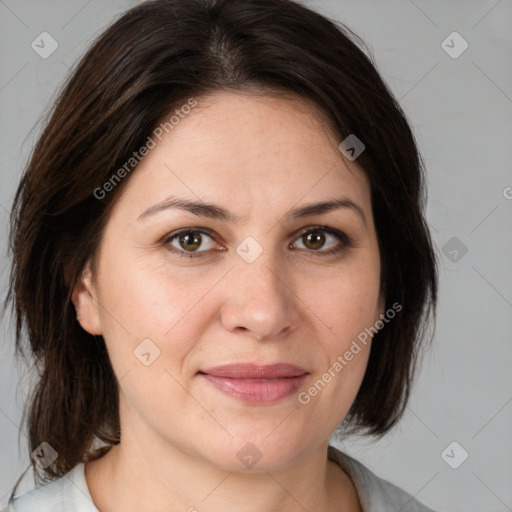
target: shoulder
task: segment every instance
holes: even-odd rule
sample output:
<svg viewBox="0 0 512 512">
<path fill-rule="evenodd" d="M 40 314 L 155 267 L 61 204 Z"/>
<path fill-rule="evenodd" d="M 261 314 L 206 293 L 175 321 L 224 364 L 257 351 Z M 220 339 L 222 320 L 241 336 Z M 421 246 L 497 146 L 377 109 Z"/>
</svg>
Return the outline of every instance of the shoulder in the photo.
<svg viewBox="0 0 512 512">
<path fill-rule="evenodd" d="M 411 495 L 399 487 L 386 480 L 379 477 L 360 462 L 330 445 L 329 446 L 329 458 L 337 463 L 343 468 L 353 481 L 359 496 L 364 512 L 380 512 L 384 510 L 399 510 L 402 512 L 435 512 L 417 500 Z"/>
<path fill-rule="evenodd" d="M 51 482 L 26 492 L 16 497 L 6 508 L 1 510 L 0 512 L 68 512 L 71 510 L 75 512 L 98 512 L 97 508 L 95 507 L 86 484 L 84 469 L 84 464 L 80 463 L 65 475 Z"/>
</svg>

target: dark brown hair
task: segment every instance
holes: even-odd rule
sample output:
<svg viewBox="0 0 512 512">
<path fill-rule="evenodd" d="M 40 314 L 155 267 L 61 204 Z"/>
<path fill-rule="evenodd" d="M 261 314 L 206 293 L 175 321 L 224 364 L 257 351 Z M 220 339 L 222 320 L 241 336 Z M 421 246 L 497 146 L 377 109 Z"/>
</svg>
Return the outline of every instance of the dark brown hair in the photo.
<svg viewBox="0 0 512 512">
<path fill-rule="evenodd" d="M 366 145 L 357 162 L 369 178 L 374 218 L 382 261 L 381 283 L 386 297 L 386 309 L 396 302 L 403 307 L 398 317 L 375 335 L 364 381 L 343 424 L 347 432 L 381 436 L 400 419 L 408 399 L 422 338 L 437 299 L 437 261 L 423 213 L 425 202 L 424 165 L 404 113 L 381 78 L 366 45 L 342 23 L 332 21 L 292 0 L 151 0 L 127 11 L 96 40 L 65 83 L 28 163 L 16 193 L 11 216 L 10 248 L 13 258 L 8 295 L 3 310 L 12 301 L 16 320 L 16 352 L 28 360 L 22 341 L 25 327 L 29 353 L 39 377 L 28 403 L 28 429 L 31 451 L 45 441 L 57 451 L 59 457 L 39 476 L 36 463 L 30 459 L 37 480 L 47 481 L 63 475 L 80 462 L 96 459 L 120 441 L 117 382 L 102 337 L 90 335 L 77 323 L 71 295 L 87 260 L 95 256 L 110 211 L 130 176 L 99 200 L 94 194 L 146 141 L 164 114 L 196 97 L 220 90 L 268 94 L 297 95 L 312 102 L 327 120 L 340 142 L 353 133 Z M 96 440 L 107 445 L 94 450 Z"/>
</svg>

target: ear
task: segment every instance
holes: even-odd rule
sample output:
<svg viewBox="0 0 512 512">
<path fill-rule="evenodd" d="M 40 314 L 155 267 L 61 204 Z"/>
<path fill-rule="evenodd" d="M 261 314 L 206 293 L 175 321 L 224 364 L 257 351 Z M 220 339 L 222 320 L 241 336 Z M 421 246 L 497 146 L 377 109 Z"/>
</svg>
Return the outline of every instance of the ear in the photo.
<svg viewBox="0 0 512 512">
<path fill-rule="evenodd" d="M 90 261 L 88 261 L 81 275 L 72 292 L 72 300 L 78 317 L 77 322 L 79 322 L 83 329 L 92 335 L 101 335 L 102 333 L 99 311 L 99 303 L 97 299 L 97 295 L 92 278 L 92 272 L 90 266 Z"/>
</svg>

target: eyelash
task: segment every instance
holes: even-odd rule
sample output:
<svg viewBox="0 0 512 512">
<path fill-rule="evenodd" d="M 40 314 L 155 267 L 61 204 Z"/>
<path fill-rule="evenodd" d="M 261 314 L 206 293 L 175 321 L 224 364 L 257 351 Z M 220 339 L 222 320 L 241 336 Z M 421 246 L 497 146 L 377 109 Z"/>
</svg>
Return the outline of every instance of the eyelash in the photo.
<svg viewBox="0 0 512 512">
<path fill-rule="evenodd" d="M 340 240 L 341 244 L 334 248 L 326 251 L 317 251 L 311 250 L 306 252 L 318 253 L 321 256 L 327 256 L 336 254 L 341 252 L 348 248 L 353 246 L 353 241 L 349 236 L 342 232 L 326 226 L 313 226 L 302 231 L 297 238 L 298 239 L 307 234 L 322 231 L 332 235 Z M 182 234 L 193 233 L 205 234 L 213 239 L 214 237 L 213 233 L 208 229 L 204 228 L 186 228 L 170 234 L 162 240 L 163 245 L 167 245 Z M 202 254 L 209 251 L 189 251 L 179 250 L 174 247 L 168 249 L 175 254 L 180 254 L 180 258 L 184 256 L 189 258 L 202 257 Z"/>
</svg>

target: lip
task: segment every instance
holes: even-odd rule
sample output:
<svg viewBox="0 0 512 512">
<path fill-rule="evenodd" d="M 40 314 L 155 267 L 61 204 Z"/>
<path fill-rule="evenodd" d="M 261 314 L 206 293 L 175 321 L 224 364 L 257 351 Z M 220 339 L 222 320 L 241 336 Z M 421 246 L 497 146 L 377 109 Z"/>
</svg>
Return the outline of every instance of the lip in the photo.
<svg viewBox="0 0 512 512">
<path fill-rule="evenodd" d="M 199 371 L 199 375 L 218 389 L 246 403 L 257 405 L 273 403 L 285 398 L 295 392 L 303 383 L 309 372 L 303 368 L 285 363 L 281 363 L 266 365 L 258 365 L 251 363 L 241 363 L 237 364 L 225 365 Z"/>
</svg>

